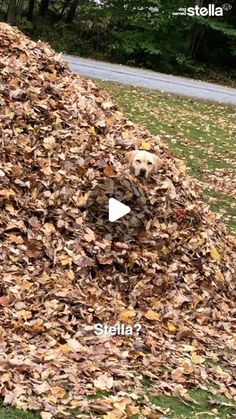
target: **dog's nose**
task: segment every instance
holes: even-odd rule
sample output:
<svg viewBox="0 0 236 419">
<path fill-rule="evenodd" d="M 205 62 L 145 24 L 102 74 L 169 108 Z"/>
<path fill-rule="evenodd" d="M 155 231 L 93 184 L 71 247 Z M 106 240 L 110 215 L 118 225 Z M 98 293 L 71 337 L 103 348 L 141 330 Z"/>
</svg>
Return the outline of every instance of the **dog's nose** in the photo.
<svg viewBox="0 0 236 419">
<path fill-rule="evenodd" d="M 146 169 L 140 169 L 139 175 L 142 177 L 145 177 L 146 173 Z"/>
</svg>

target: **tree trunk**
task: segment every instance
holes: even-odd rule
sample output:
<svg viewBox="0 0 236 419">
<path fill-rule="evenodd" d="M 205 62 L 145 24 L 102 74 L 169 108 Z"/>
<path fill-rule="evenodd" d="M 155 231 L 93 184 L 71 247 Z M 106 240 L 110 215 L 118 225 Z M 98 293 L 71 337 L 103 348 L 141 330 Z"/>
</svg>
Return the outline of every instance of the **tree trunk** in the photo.
<svg viewBox="0 0 236 419">
<path fill-rule="evenodd" d="M 197 41 L 195 43 L 194 53 L 194 57 L 197 59 L 198 53 L 203 37 L 205 33 L 205 28 L 203 28 L 199 34 Z"/>
<path fill-rule="evenodd" d="M 29 0 L 29 5 L 28 9 L 27 18 L 29 21 L 32 21 L 33 17 L 33 15 L 35 4 L 35 0 Z"/>
<path fill-rule="evenodd" d="M 41 16 L 45 16 L 48 10 L 49 5 L 49 1 L 51 0 L 41 0 L 40 6 L 39 9 L 39 15 Z"/>
<path fill-rule="evenodd" d="M 60 14 L 61 18 L 63 15 L 63 14 L 69 5 L 70 4 L 70 0 L 65 0 L 62 6 Z"/>
<path fill-rule="evenodd" d="M 17 18 L 21 18 L 23 13 L 24 0 L 18 0 L 17 5 Z"/>
<path fill-rule="evenodd" d="M 10 25 L 14 25 L 16 22 L 16 0 L 10 0 L 7 12 L 7 21 Z"/>
<path fill-rule="evenodd" d="M 189 55 L 193 60 L 195 56 L 195 51 L 200 31 L 201 33 L 201 29 L 199 29 L 199 24 L 195 22 L 193 22 L 193 25 L 191 30 L 189 34 L 189 49 L 188 51 Z M 194 2 L 195 4 L 193 5 L 201 7 L 203 6 L 203 0 L 195 0 Z"/>
<path fill-rule="evenodd" d="M 78 7 L 79 1 L 80 0 L 73 0 L 69 9 L 66 20 L 68 23 L 72 23 L 74 19 L 77 7 Z"/>
</svg>

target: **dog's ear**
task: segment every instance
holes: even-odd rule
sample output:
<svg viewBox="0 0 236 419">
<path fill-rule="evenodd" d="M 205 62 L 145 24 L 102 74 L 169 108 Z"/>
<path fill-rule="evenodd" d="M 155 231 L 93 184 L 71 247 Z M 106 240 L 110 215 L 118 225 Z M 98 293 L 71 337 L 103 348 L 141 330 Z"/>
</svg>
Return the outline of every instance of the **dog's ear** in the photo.
<svg viewBox="0 0 236 419">
<path fill-rule="evenodd" d="M 155 170 L 154 168 L 155 173 L 161 168 L 163 163 L 161 159 L 157 156 L 155 154 L 154 158 L 155 166 Z"/>
<path fill-rule="evenodd" d="M 126 157 L 129 164 L 131 164 L 134 157 L 137 152 L 137 150 L 133 150 L 129 152 L 126 154 Z"/>
</svg>

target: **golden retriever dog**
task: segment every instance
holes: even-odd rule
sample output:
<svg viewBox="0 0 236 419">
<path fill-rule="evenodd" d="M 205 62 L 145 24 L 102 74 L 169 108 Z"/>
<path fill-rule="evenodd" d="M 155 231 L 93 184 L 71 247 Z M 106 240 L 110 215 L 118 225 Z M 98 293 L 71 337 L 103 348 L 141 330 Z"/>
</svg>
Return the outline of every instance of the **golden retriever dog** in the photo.
<svg viewBox="0 0 236 419">
<path fill-rule="evenodd" d="M 127 157 L 129 164 L 129 165 L 134 171 L 135 176 L 139 176 L 141 177 L 148 178 L 151 174 L 155 173 L 159 170 L 162 165 L 162 162 L 160 158 L 156 155 L 147 151 L 143 150 L 134 150 L 127 153 Z"/>
</svg>

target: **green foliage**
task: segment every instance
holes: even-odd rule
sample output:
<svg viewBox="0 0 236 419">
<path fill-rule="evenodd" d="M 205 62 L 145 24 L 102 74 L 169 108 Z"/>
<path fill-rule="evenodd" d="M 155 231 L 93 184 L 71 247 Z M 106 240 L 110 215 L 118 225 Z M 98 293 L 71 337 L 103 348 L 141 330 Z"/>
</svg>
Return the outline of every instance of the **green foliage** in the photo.
<svg viewBox="0 0 236 419">
<path fill-rule="evenodd" d="M 25 33 L 29 35 L 31 34 L 33 30 L 33 26 L 32 22 L 28 21 L 26 17 L 23 17 L 19 19 L 18 24 L 19 29 Z"/>
<path fill-rule="evenodd" d="M 180 16 L 172 15 L 181 7 L 186 7 L 186 0 L 100 0 L 100 3 L 94 0 L 35 0 L 34 5 L 32 23 L 27 19 L 31 14 L 25 5 L 18 22 L 20 28 L 35 39 L 39 38 L 48 41 L 57 50 L 74 54 L 104 58 L 111 61 L 141 66 L 168 73 L 196 76 L 205 75 L 207 67 L 214 69 L 219 66 L 228 71 L 236 67 L 236 9 L 232 8 L 221 17 Z M 208 2 L 202 0 L 202 6 L 207 6 Z M 188 6 L 195 5 L 193 0 Z"/>
</svg>

